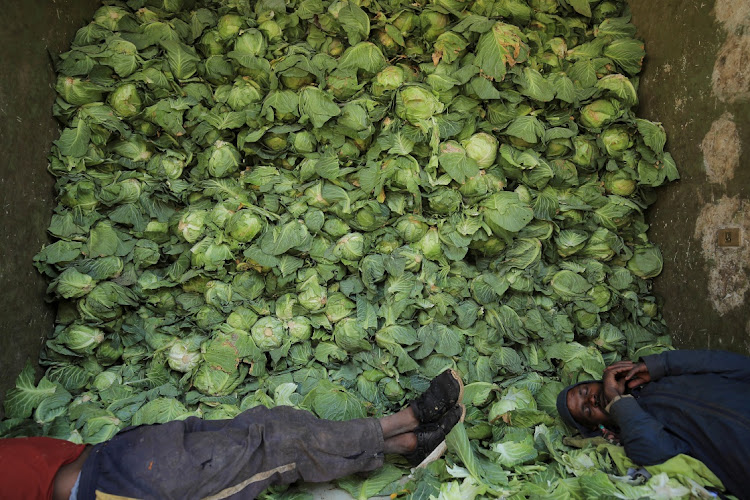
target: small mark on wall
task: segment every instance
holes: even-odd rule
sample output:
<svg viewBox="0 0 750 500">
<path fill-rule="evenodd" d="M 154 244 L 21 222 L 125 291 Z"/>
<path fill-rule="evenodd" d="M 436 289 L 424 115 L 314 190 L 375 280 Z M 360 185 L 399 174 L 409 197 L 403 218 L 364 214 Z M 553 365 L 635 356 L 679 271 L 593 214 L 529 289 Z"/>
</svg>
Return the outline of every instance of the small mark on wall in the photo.
<svg viewBox="0 0 750 500">
<path fill-rule="evenodd" d="M 719 247 L 739 247 L 741 244 L 741 233 L 739 228 L 726 228 L 718 230 L 718 234 L 717 241 Z"/>
</svg>

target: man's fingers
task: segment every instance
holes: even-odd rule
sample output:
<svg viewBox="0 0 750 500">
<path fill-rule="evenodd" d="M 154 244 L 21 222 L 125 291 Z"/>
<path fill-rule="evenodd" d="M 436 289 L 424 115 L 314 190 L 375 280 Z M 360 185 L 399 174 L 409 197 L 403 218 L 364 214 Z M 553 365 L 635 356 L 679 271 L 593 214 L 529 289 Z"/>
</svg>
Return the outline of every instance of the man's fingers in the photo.
<svg viewBox="0 0 750 500">
<path fill-rule="evenodd" d="M 633 367 L 633 362 L 625 360 L 621 360 L 605 368 L 604 372 L 615 371 L 620 371 L 623 369 L 629 369 Z"/>
<path fill-rule="evenodd" d="M 609 368 L 612 368 L 624 366 L 633 366 L 633 362 L 626 360 L 621 360 L 609 365 L 608 369 Z"/>
<path fill-rule="evenodd" d="M 632 389 L 644 383 L 645 382 L 643 379 L 639 378 L 634 378 L 636 379 L 629 380 L 627 383 L 628 388 Z"/>
<path fill-rule="evenodd" d="M 615 365 L 611 365 L 611 366 L 607 368 L 607 373 L 610 373 L 615 375 L 622 374 L 620 373 L 631 371 L 631 367 L 628 365 L 621 365 L 619 366 Z"/>
<path fill-rule="evenodd" d="M 638 364 L 634 365 L 630 370 L 626 376 L 626 380 L 630 380 L 630 379 L 644 371 L 648 371 L 645 365 L 641 363 Z"/>
</svg>

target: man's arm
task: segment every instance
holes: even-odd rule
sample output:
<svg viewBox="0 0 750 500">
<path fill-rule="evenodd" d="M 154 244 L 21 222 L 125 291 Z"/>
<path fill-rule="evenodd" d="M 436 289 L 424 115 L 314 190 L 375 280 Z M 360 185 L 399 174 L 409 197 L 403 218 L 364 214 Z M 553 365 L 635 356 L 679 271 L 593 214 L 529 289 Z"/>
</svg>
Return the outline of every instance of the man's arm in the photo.
<svg viewBox="0 0 750 500">
<path fill-rule="evenodd" d="M 639 465 L 650 465 L 662 463 L 670 458 L 682 453 L 688 454 L 690 450 L 686 443 L 666 431 L 662 424 L 647 412 L 643 410 L 634 398 L 625 396 L 613 403 L 610 408 L 610 415 L 620 429 L 619 437 L 628 457 Z"/>
<path fill-rule="evenodd" d="M 675 351 L 667 351 L 660 354 L 647 356 L 643 359 L 652 380 L 657 380 L 665 376 L 671 376 L 691 374 L 705 374 L 710 373 L 719 374 L 728 378 L 736 380 L 750 381 L 750 358 L 738 354 L 725 351 L 697 350 L 679 350 Z"/>
</svg>

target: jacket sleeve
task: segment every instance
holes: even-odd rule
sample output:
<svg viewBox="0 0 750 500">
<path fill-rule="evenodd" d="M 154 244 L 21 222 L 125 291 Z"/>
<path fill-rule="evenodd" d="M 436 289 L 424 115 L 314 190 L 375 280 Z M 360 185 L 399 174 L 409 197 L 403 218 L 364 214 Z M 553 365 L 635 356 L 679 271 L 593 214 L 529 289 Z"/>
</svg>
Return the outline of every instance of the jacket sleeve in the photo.
<svg viewBox="0 0 750 500">
<path fill-rule="evenodd" d="M 645 356 L 643 360 L 647 367 L 652 380 L 659 380 L 661 377 L 692 374 L 706 374 L 711 373 L 720 375 L 730 379 L 750 382 L 750 358 L 742 355 L 725 351 L 711 350 L 678 350 L 674 351 L 667 351 L 660 354 Z"/>
<path fill-rule="evenodd" d="M 619 400 L 613 404 L 610 410 L 610 414 L 620 429 L 619 436 L 628 457 L 639 465 L 650 465 L 659 464 L 681 453 L 689 453 L 689 446 L 683 441 L 666 431 L 662 424 L 641 408 L 637 400 L 631 397 L 627 397 Z"/>
</svg>

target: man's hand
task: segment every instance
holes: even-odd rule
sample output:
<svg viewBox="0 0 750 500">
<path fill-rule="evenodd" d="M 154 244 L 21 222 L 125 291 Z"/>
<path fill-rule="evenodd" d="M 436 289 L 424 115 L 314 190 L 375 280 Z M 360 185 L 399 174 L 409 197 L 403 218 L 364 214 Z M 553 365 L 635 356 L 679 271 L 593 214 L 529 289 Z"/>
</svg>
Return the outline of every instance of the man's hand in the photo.
<svg viewBox="0 0 750 500">
<path fill-rule="evenodd" d="M 647 367 L 644 362 L 640 362 L 633 365 L 629 372 L 626 374 L 625 379 L 627 382 L 627 387 L 632 389 L 640 385 L 642 385 L 651 381 L 651 377 Z"/>
<path fill-rule="evenodd" d="M 610 443 L 613 444 L 620 444 L 620 440 L 617 434 L 613 431 L 606 428 L 602 425 L 599 426 L 604 438 Z"/>
<path fill-rule="evenodd" d="M 607 370 L 623 368 L 624 367 L 628 367 L 626 368 L 631 369 L 637 365 L 631 361 L 627 360 L 622 360 L 616 362 L 609 366 L 604 369 L 605 374 Z"/>
<path fill-rule="evenodd" d="M 626 385 L 625 374 L 629 372 L 633 367 L 633 363 L 629 361 L 620 361 L 606 368 L 603 373 L 603 390 L 606 403 L 611 402 L 615 397 L 624 395 Z"/>
</svg>

